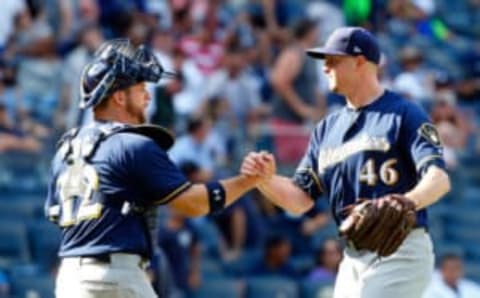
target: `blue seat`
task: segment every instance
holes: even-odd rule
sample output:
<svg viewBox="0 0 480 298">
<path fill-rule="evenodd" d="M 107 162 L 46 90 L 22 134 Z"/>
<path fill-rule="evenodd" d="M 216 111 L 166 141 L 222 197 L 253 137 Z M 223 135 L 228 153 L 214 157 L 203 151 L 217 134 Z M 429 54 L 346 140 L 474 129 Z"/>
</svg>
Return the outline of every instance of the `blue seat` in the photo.
<svg viewBox="0 0 480 298">
<path fill-rule="evenodd" d="M 61 233 L 59 228 L 52 223 L 45 220 L 34 220 L 28 226 L 28 234 L 31 246 L 32 258 L 36 262 L 45 270 L 49 270 L 57 264 L 58 259 L 57 254 L 60 243 Z"/>
<path fill-rule="evenodd" d="M 24 224 L 20 222 L 14 221 L 2 221 L 0 224 L 0 262 L 5 265 L 9 265 L 17 263 L 22 263 L 30 261 L 31 255 L 30 257 L 28 241 L 27 230 Z"/>
<path fill-rule="evenodd" d="M 0 218 L 5 219 L 29 219 L 37 217 L 38 218 L 43 212 L 43 203 L 41 199 L 34 200 L 0 200 Z"/>
<path fill-rule="evenodd" d="M 41 275 L 39 276 L 25 277 L 17 278 L 12 280 L 12 290 L 14 297 L 26 297 L 31 294 L 28 293 L 36 293 L 37 297 L 46 298 L 54 298 L 54 281 L 52 277 L 48 275 Z"/>
<path fill-rule="evenodd" d="M 200 268 L 202 276 L 202 277 L 207 278 L 216 278 L 220 277 L 224 275 L 223 268 L 221 262 L 217 260 L 209 258 L 202 258 L 201 261 Z"/>
<path fill-rule="evenodd" d="M 328 224 L 321 229 L 314 233 L 312 237 L 312 247 L 316 250 L 320 248 L 327 239 L 336 238 L 338 237 L 338 234 L 337 227 L 334 221 L 330 220 Z"/>
<path fill-rule="evenodd" d="M 32 263 L 28 263 L 24 264 L 19 264 L 11 266 L 8 270 L 8 273 L 11 279 L 17 279 L 27 277 L 31 277 L 38 276 L 40 275 L 42 271 L 38 264 Z"/>
<path fill-rule="evenodd" d="M 296 298 L 300 297 L 299 289 L 296 282 L 292 280 L 284 278 L 272 277 L 257 277 L 253 278 L 249 278 L 247 281 L 247 298 L 259 298 L 270 297 L 277 298 L 275 297 L 288 298 Z"/>
<path fill-rule="evenodd" d="M 244 283 L 238 280 L 232 279 L 222 279 L 217 279 L 207 280 L 203 281 L 199 289 L 193 292 L 191 296 L 193 298 L 211 298 L 218 297 L 239 298 L 244 297 L 245 287 Z"/>
<path fill-rule="evenodd" d="M 466 247 L 480 243 L 480 229 L 476 226 L 469 225 L 465 224 L 459 224 L 449 223 L 446 228 L 448 238 L 462 245 L 465 245 Z"/>
<path fill-rule="evenodd" d="M 205 219 L 200 219 L 200 220 L 192 222 L 200 242 L 202 243 L 202 247 L 204 256 L 210 257 L 214 257 L 218 258 L 220 255 L 219 246 L 220 248 L 220 241 L 221 237 L 218 229 L 212 221 Z"/>
<path fill-rule="evenodd" d="M 480 282 L 480 262 L 476 262 L 468 261 L 465 264 L 464 269 L 465 267 L 465 276 L 468 278 L 473 280 L 477 282 L 477 283 Z"/>
<path fill-rule="evenodd" d="M 322 281 L 317 281 L 305 280 L 301 282 L 301 297 L 304 298 L 310 298 L 329 297 L 333 297 L 334 282 Z"/>
<path fill-rule="evenodd" d="M 449 213 L 446 218 L 449 224 L 458 224 L 467 226 L 478 227 L 480 224 L 480 217 L 478 213 L 478 208 L 471 208 L 471 205 L 466 207 L 458 208 L 451 208 Z M 480 201 L 480 193 L 475 200 Z"/>
<path fill-rule="evenodd" d="M 434 249 L 435 255 L 439 258 L 447 254 L 454 254 L 463 257 L 465 254 L 465 249 L 461 244 L 453 243 L 450 241 L 446 242 L 440 242 L 434 243 Z"/>
<path fill-rule="evenodd" d="M 230 276 L 241 277 L 245 276 L 249 272 L 258 264 L 262 257 L 262 250 L 245 250 L 237 259 L 226 262 L 224 262 L 223 267 L 225 273 Z"/>
<path fill-rule="evenodd" d="M 315 264 L 315 260 L 313 255 L 311 254 L 307 254 L 303 255 L 299 255 L 291 257 L 290 262 L 295 272 L 302 274 L 309 272 L 314 266 Z"/>
</svg>

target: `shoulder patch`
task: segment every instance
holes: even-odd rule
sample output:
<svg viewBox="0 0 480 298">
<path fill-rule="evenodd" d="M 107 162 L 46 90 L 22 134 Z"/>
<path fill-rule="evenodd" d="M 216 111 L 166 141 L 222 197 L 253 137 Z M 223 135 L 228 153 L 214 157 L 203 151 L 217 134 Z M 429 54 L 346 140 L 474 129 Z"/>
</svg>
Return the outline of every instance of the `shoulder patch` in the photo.
<svg viewBox="0 0 480 298">
<path fill-rule="evenodd" d="M 436 128 L 433 124 L 429 123 L 423 123 L 418 130 L 418 134 L 424 138 L 430 143 L 435 146 L 439 147 L 441 144 L 440 138 L 438 132 Z"/>
</svg>

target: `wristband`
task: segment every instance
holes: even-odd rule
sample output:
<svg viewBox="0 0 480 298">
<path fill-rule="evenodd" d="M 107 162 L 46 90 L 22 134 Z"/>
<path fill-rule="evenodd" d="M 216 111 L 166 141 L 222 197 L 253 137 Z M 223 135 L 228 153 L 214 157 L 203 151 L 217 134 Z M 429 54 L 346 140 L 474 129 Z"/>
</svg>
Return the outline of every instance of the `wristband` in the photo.
<svg viewBox="0 0 480 298">
<path fill-rule="evenodd" d="M 210 210 L 209 214 L 216 214 L 223 210 L 226 202 L 226 193 L 224 188 L 220 182 L 216 181 L 213 181 L 206 184 L 206 189 L 207 187 L 209 206 Z"/>
</svg>

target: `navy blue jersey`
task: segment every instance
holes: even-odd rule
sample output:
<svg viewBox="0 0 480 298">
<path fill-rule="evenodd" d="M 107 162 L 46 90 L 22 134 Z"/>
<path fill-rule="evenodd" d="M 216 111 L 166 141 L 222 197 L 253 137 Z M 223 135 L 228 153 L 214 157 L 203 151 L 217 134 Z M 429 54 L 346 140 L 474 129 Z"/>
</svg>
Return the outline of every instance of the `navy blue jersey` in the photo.
<svg viewBox="0 0 480 298">
<path fill-rule="evenodd" d="M 149 239 L 145 219 L 140 212 L 130 212 L 155 205 L 168 203 L 191 185 L 184 176 L 155 141 L 143 135 L 125 132 L 120 132 L 112 135 L 100 143 L 87 163 L 79 157 L 82 153 L 82 140 L 88 139 L 94 130 L 105 128 L 112 123 L 96 123 L 92 126 L 82 128 L 71 143 L 73 161 L 66 160 L 62 147 L 55 155 L 52 166 L 52 177 L 45 206 L 47 215 L 63 229 L 59 257 L 82 256 L 116 252 L 134 253 L 148 256 Z M 83 146 L 85 150 L 92 149 L 88 146 Z"/>
<path fill-rule="evenodd" d="M 315 200 L 323 193 L 328 199 L 336 223 L 340 224 L 344 217 L 341 211 L 343 207 L 353 203 L 359 198 L 374 199 L 390 193 L 405 193 L 413 188 L 430 165 L 434 164 L 444 169 L 442 148 L 437 132 L 426 114 L 419 106 L 389 91 L 385 91 L 383 95 L 369 105 L 356 109 L 347 106 L 328 116 L 317 125 L 311 136 L 308 148 L 293 177 L 294 182 Z M 427 210 L 419 210 L 417 214 L 417 226 L 427 226 Z"/>
</svg>

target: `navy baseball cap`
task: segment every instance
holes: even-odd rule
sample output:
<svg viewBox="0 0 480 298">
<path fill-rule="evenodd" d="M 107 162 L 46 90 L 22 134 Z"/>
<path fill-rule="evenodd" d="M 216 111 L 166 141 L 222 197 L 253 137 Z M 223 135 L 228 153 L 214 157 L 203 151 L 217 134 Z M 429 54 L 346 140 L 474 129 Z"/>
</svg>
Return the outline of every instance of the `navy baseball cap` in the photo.
<svg viewBox="0 0 480 298">
<path fill-rule="evenodd" d="M 311 48 L 306 51 L 309 56 L 319 59 L 324 59 L 326 55 L 355 56 L 363 55 L 368 60 L 376 64 L 379 64 L 381 54 L 378 42 L 374 35 L 365 29 L 360 27 L 342 27 L 335 30 L 329 37 L 323 47 Z"/>
</svg>

